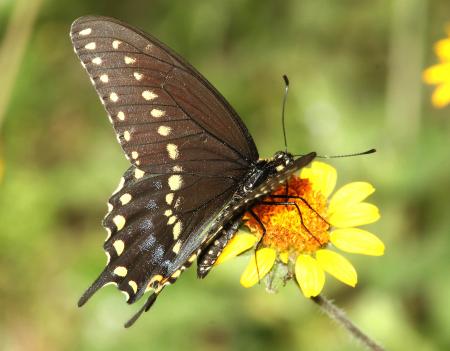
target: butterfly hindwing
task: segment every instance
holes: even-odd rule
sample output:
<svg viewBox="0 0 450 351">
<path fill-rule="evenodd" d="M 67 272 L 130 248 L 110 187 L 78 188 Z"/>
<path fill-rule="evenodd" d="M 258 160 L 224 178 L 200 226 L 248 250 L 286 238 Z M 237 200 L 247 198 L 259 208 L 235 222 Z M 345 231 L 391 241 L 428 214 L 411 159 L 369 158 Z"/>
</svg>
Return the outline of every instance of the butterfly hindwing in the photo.
<svg viewBox="0 0 450 351">
<path fill-rule="evenodd" d="M 98 289 L 108 283 L 114 283 L 128 296 L 127 301 L 132 304 L 149 288 L 157 288 L 171 277 L 179 269 L 185 264 L 173 265 L 175 257 L 183 256 L 182 262 L 192 262 L 199 247 L 185 248 L 184 244 L 189 236 L 197 236 L 201 242 L 207 239 L 201 229 L 209 220 L 209 214 L 218 212 L 229 198 L 234 188 L 233 181 L 224 182 L 212 177 L 203 177 L 196 175 L 160 175 L 148 174 L 132 166 L 124 175 L 117 189 L 108 202 L 109 211 L 102 223 L 109 233 L 104 248 L 109 258 L 107 266 L 93 285 L 80 300 L 81 305 Z M 206 187 L 211 189 L 209 193 L 191 191 L 197 187 Z M 176 177 L 177 188 L 172 187 L 174 181 L 172 177 Z"/>
</svg>

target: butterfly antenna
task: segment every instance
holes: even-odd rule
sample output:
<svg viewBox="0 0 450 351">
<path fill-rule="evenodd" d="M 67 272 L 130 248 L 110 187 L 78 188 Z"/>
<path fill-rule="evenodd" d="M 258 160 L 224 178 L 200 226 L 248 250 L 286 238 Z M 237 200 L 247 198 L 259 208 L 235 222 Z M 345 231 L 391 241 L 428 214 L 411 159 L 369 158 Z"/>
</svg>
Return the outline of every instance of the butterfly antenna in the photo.
<svg viewBox="0 0 450 351">
<path fill-rule="evenodd" d="M 334 158 L 338 158 L 351 157 L 365 155 L 371 154 L 376 152 L 376 150 L 377 149 L 373 148 L 372 149 L 361 152 L 348 154 L 338 155 L 316 155 L 316 158 L 330 159 Z M 305 156 L 304 154 L 296 154 L 295 157 L 298 157 Z"/>
<path fill-rule="evenodd" d="M 289 88 L 289 80 L 287 76 L 285 75 L 283 75 L 283 79 L 285 84 L 285 89 L 283 98 L 282 109 L 282 124 L 283 134 L 284 140 L 285 150 L 287 153 L 287 141 L 285 123 L 285 108 L 288 94 Z"/>
</svg>

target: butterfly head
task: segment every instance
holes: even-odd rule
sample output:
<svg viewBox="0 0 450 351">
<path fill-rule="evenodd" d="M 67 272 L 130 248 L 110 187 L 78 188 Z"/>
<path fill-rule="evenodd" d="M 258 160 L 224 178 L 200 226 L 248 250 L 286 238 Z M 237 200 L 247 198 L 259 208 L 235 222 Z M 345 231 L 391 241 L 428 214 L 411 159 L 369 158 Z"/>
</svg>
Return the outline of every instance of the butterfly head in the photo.
<svg viewBox="0 0 450 351">
<path fill-rule="evenodd" d="M 290 166 L 294 161 L 294 156 L 291 154 L 287 152 L 283 151 L 279 151 L 275 153 L 275 154 L 272 161 L 271 162 L 272 164 L 278 172 L 282 171 L 285 167 Z"/>
</svg>

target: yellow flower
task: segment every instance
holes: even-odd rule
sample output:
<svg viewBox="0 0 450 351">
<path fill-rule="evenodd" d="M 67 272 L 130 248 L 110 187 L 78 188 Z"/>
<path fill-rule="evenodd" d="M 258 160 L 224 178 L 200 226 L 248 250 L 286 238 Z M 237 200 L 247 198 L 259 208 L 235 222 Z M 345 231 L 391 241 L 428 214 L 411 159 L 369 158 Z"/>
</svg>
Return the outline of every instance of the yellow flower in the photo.
<svg viewBox="0 0 450 351">
<path fill-rule="evenodd" d="M 447 29 L 448 38 L 440 40 L 434 45 L 435 52 L 440 62 L 426 69 L 423 74 L 424 81 L 428 84 L 438 85 L 432 95 L 432 102 L 434 106 L 440 108 L 444 107 L 450 103 L 450 25 Z"/>
<path fill-rule="evenodd" d="M 244 217 L 245 225 L 250 232 L 238 232 L 225 248 L 215 264 L 220 264 L 244 252 L 254 249 L 249 263 L 241 276 L 240 282 L 243 287 L 251 287 L 264 278 L 269 288 L 273 286 L 274 279 L 280 279 L 284 282 L 294 276 L 303 293 L 307 297 L 317 296 L 322 291 L 325 281 L 325 272 L 353 288 L 357 282 L 357 273 L 351 263 L 344 257 L 331 249 L 336 248 L 345 252 L 376 256 L 384 255 L 384 244 L 374 234 L 356 227 L 377 221 L 380 217 L 378 208 L 374 205 L 363 201 L 376 190 L 368 182 L 353 182 L 345 185 L 339 189 L 328 199 L 335 187 L 337 178 L 336 170 L 330 165 L 320 162 L 313 162 L 309 168 L 302 169 L 299 176 L 292 176 L 288 182 L 288 200 L 284 197 L 286 190 L 283 185 L 263 201 L 273 204 L 258 204 L 252 208 L 253 212 L 259 220 L 247 212 Z M 277 204 L 272 202 L 287 202 L 290 204 Z M 264 225 L 265 231 L 264 235 L 260 222 Z"/>
</svg>

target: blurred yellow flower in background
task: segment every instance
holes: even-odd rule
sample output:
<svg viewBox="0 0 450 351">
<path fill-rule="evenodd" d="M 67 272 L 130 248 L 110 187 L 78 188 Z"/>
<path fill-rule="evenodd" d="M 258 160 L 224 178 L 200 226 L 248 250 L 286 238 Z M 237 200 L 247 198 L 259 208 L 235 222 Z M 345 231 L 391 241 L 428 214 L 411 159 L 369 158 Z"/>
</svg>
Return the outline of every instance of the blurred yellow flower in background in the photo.
<svg viewBox="0 0 450 351">
<path fill-rule="evenodd" d="M 305 297 L 313 297 L 319 295 L 324 285 L 326 272 L 346 284 L 354 287 L 357 282 L 357 274 L 352 264 L 344 257 L 331 249 L 336 248 L 346 252 L 377 256 L 384 254 L 384 244 L 374 234 L 356 227 L 377 221 L 380 217 L 378 207 L 363 201 L 376 190 L 368 182 L 353 182 L 345 185 L 339 189 L 328 199 L 335 187 L 338 173 L 332 166 L 321 162 L 313 162 L 311 167 L 303 169 L 298 176 L 290 177 L 288 184 L 288 199 L 284 197 L 286 189 L 282 186 L 264 200 L 268 202 L 281 202 L 290 204 L 258 204 L 251 209 L 260 222 L 249 213 L 244 216 L 245 225 L 250 232 L 240 232 L 231 240 L 217 260 L 216 264 L 222 263 L 246 251 L 254 249 L 249 263 L 241 276 L 240 282 L 243 287 L 251 287 L 267 276 L 266 283 L 269 290 L 274 279 L 280 279 L 284 282 L 294 276 Z M 261 223 L 265 226 L 264 234 Z"/>
<path fill-rule="evenodd" d="M 435 107 L 442 108 L 446 106 L 450 103 L 450 24 L 447 28 L 447 33 L 448 37 L 440 40 L 435 43 L 434 50 L 440 62 L 426 69 L 423 74 L 424 81 L 428 84 L 437 85 L 437 86 L 432 95 L 432 102 Z"/>
</svg>

